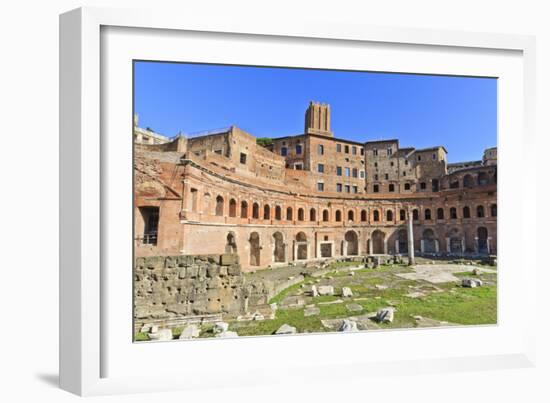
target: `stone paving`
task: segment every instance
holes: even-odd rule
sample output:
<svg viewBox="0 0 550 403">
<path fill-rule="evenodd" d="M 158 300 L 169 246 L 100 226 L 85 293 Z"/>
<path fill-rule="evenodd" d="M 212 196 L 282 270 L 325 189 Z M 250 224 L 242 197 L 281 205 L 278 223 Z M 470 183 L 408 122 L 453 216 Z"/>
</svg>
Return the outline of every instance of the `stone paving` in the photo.
<svg viewBox="0 0 550 403">
<path fill-rule="evenodd" d="M 423 280 L 434 284 L 451 282 L 461 280 L 452 274 L 457 273 L 471 271 L 473 267 L 470 265 L 444 264 L 427 264 L 425 265 L 418 265 L 411 267 L 414 271 L 410 273 L 396 273 L 395 275 L 408 280 Z M 475 267 L 482 273 L 496 273 L 496 270 L 492 269 Z"/>
</svg>

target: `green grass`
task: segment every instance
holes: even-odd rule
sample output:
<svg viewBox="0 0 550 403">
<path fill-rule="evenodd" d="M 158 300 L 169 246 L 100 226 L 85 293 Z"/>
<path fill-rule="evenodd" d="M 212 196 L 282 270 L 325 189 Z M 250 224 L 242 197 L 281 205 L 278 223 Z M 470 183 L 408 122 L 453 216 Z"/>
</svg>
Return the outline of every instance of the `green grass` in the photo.
<svg viewBox="0 0 550 403">
<path fill-rule="evenodd" d="M 302 287 L 300 286 L 306 282 L 302 281 L 287 288 L 282 291 L 278 294 L 272 298 L 271 298 L 269 302 L 270 304 L 275 303 L 279 305 L 286 296 L 293 293 Z"/>
<path fill-rule="evenodd" d="M 460 325 L 493 324 L 497 322 L 496 285 L 473 288 L 462 288 L 455 282 L 444 283 L 435 285 L 421 280 L 405 280 L 393 274 L 411 271 L 407 266 L 394 265 L 381 267 L 377 269 L 358 269 L 355 276 L 349 276 L 348 282 L 343 278 L 347 272 L 342 275 L 334 275 L 330 282 L 335 288 L 336 295 L 332 296 L 305 297 L 307 304 L 315 304 L 321 310 L 318 316 L 304 317 L 304 309 L 278 309 L 275 320 L 243 322 L 231 324 L 231 329 L 237 331 L 239 335 L 261 335 L 272 334 L 283 324 L 288 324 L 297 328 L 298 332 L 311 332 L 328 331 L 321 325 L 321 319 L 333 319 L 365 314 L 393 304 L 396 308 L 394 322 L 386 324 L 380 324 L 380 328 L 403 328 L 417 326 L 413 316 L 419 315 L 428 318 Z M 301 283 L 290 287 L 275 297 L 270 302 L 281 302 L 287 295 L 293 295 L 300 287 Z M 349 286 L 354 294 L 353 298 L 342 298 L 338 295 L 342 286 Z M 354 302 L 364 307 L 361 312 L 350 312 L 345 306 Z M 418 298 L 406 297 L 409 292 L 418 290 L 424 292 L 426 296 Z M 496 274 L 484 273 L 480 278 L 496 281 Z M 330 302 L 341 298 L 343 303 L 323 305 L 317 305 L 321 302 Z M 388 285 L 387 289 L 380 290 L 375 288 L 375 284 Z M 456 273 L 459 277 L 472 276 L 471 272 Z M 354 298 L 367 298 L 358 301 Z M 441 292 L 434 292 L 437 288 Z"/>
<path fill-rule="evenodd" d="M 137 332 L 134 337 L 134 341 L 136 342 L 143 341 L 148 341 L 150 340 L 147 333 L 141 332 Z"/>
<path fill-rule="evenodd" d="M 235 331 L 241 336 L 270 335 L 284 324 L 296 327 L 299 333 L 328 331 L 321 323 L 321 319 L 336 319 L 364 315 L 390 305 L 396 306 L 394 322 L 386 324 L 378 324 L 382 328 L 404 328 L 417 326 L 414 316 L 418 315 L 431 319 L 459 325 L 494 324 L 497 319 L 497 292 L 496 283 L 497 277 L 495 273 L 483 273 L 479 276 L 473 276 L 470 270 L 454 274 L 459 278 L 472 276 L 490 282 L 481 287 L 471 288 L 462 288 L 457 281 L 434 285 L 422 280 L 406 280 L 394 274 L 412 271 L 405 265 L 389 265 L 373 269 L 357 269 L 354 276 L 348 276 L 348 271 L 330 273 L 332 280 L 322 279 L 320 284 L 312 283 L 317 286 L 329 283 L 334 286 L 336 295 L 312 297 L 301 294 L 307 304 L 316 304 L 320 311 L 319 315 L 305 317 L 303 308 L 288 309 L 279 307 L 273 320 L 257 321 L 230 322 L 230 330 Z M 268 302 L 280 305 L 285 297 L 296 295 L 303 283 L 310 284 L 312 279 L 308 276 L 305 280 L 284 290 Z M 211 324 L 201 326 L 201 338 L 214 336 Z M 342 298 L 340 292 L 342 286 L 351 287 L 353 294 L 353 298 Z M 351 303 L 360 304 L 364 309 L 359 312 L 350 312 L 345 306 Z M 413 291 L 421 291 L 427 295 L 423 297 L 413 298 L 405 296 Z M 149 339 L 146 333 L 136 333 L 135 341 L 143 341 Z M 357 265 L 357 262 L 337 262 L 338 267 Z M 319 305 L 319 303 L 333 301 L 343 299 L 342 303 Z M 176 339 L 181 332 L 182 328 L 174 328 L 173 333 Z M 374 287 L 376 284 L 387 285 L 387 289 L 380 290 Z"/>
<path fill-rule="evenodd" d="M 496 286 L 488 287 L 466 288 L 457 288 L 454 293 L 448 292 L 431 294 L 423 298 L 408 298 L 402 301 L 398 306 L 396 317 L 397 321 L 392 325 L 399 324 L 399 321 L 409 321 L 413 315 L 419 315 L 438 320 L 452 323 L 465 325 L 484 324 L 492 324 L 496 323 L 497 317 L 497 293 Z"/>
</svg>

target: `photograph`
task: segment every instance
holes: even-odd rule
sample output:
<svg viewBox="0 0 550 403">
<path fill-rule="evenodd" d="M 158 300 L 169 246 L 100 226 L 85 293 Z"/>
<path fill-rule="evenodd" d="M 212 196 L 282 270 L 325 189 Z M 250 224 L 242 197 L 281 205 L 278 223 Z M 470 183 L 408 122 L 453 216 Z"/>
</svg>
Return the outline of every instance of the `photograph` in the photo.
<svg viewBox="0 0 550 403">
<path fill-rule="evenodd" d="M 133 60 L 132 140 L 127 145 L 133 148 L 133 196 L 127 207 L 133 216 L 133 263 L 126 268 L 133 275 L 133 342 L 140 342 L 353 332 L 370 332 L 498 324 L 497 213 L 497 78 L 366 71 L 175 62 L 159 60 Z"/>
</svg>

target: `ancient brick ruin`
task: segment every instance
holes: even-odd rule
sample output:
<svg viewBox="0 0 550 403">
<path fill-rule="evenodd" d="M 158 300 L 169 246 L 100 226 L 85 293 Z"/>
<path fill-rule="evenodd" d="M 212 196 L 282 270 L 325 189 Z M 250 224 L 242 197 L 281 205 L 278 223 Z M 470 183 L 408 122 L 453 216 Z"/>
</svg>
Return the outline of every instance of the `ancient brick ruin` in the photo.
<svg viewBox="0 0 550 403">
<path fill-rule="evenodd" d="M 224 318 L 234 318 L 252 312 L 272 312 L 267 302 L 278 290 L 265 282 L 247 283 L 239 267 L 237 255 L 223 254 L 198 256 L 188 255 L 143 257 L 137 258 L 134 273 L 134 325 L 136 330 L 145 324 L 155 324 L 164 327 L 175 327 L 186 323 L 215 321 Z"/>
<path fill-rule="evenodd" d="M 330 106 L 311 102 L 306 112 L 304 134 L 270 139 L 259 145 L 255 137 L 234 126 L 191 138 L 181 136 L 155 144 L 135 144 L 135 258 L 151 256 L 181 256 L 237 254 L 243 272 L 297 262 L 306 262 L 366 255 L 406 255 L 414 250 L 415 254 L 434 256 L 484 256 L 497 254 L 497 148 L 486 149 L 481 160 L 447 164 L 446 149 L 441 145 L 425 149 L 401 148 L 397 139 L 357 142 L 334 137 L 330 124 Z M 174 280 L 154 283 L 162 295 L 153 298 L 165 298 L 166 306 L 177 303 L 179 297 L 167 290 L 168 282 L 179 282 L 180 269 L 168 267 L 147 270 L 138 258 L 136 273 L 139 288 L 150 289 L 144 282 L 154 274 L 165 273 Z M 243 300 L 238 298 L 223 308 L 242 307 Z M 214 306 L 218 301 L 211 299 L 204 304 Z"/>
</svg>

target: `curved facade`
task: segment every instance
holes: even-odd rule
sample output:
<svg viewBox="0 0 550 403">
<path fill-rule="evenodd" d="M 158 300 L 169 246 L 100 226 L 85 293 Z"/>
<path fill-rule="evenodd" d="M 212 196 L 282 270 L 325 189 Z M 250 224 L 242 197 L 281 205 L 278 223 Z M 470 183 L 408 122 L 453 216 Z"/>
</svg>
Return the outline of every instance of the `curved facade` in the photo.
<svg viewBox="0 0 550 403">
<path fill-rule="evenodd" d="M 482 160 L 458 164 L 446 164 L 446 149 L 441 146 L 428 149 L 400 148 L 397 140 L 360 143 L 334 138 L 330 129 L 330 110 L 328 106 L 312 103 L 306 113 L 306 134 L 270 140 L 265 147 L 258 145 L 256 138 L 235 127 L 191 139 L 181 137 L 167 144 L 153 146 L 135 145 L 135 256 L 157 255 L 238 253 L 243 270 L 252 270 L 299 261 L 319 260 L 349 256 L 408 253 L 408 216 L 412 218 L 412 236 L 416 255 L 484 255 L 497 253 L 496 149 L 488 149 Z"/>
</svg>

